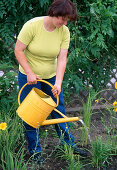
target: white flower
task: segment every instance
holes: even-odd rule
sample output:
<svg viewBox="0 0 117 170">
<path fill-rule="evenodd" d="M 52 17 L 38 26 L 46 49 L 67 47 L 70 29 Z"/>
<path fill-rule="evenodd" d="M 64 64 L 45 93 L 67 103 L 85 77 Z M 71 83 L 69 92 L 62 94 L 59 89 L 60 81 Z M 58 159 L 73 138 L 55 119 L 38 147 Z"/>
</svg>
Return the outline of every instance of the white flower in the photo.
<svg viewBox="0 0 117 170">
<path fill-rule="evenodd" d="M 2 71 L 0 71 L 0 76 L 1 78 L 4 74 L 4 72 Z"/>
</svg>

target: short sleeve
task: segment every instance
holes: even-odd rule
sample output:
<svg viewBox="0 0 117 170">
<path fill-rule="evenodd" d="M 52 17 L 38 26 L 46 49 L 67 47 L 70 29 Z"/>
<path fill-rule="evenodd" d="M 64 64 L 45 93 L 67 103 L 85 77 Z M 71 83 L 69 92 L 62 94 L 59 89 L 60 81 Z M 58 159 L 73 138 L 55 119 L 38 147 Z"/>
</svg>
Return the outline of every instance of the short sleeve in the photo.
<svg viewBox="0 0 117 170">
<path fill-rule="evenodd" d="M 70 38 L 70 34 L 69 29 L 65 26 L 63 30 L 63 36 L 61 45 L 61 49 L 68 49 L 69 48 Z"/>
<path fill-rule="evenodd" d="M 18 40 L 20 40 L 23 44 L 28 45 L 30 43 L 34 36 L 33 24 L 30 22 L 26 22 L 22 28 L 18 36 Z"/>
</svg>

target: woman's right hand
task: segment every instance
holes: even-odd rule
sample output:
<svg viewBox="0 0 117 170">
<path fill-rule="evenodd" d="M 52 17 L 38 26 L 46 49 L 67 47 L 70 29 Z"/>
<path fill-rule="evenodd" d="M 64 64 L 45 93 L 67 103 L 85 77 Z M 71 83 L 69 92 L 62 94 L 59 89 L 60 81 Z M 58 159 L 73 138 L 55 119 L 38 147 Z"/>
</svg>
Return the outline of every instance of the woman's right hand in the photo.
<svg viewBox="0 0 117 170">
<path fill-rule="evenodd" d="M 29 85 L 36 84 L 37 84 L 37 80 L 41 80 L 41 78 L 34 73 L 32 72 L 33 73 L 28 73 L 27 76 L 27 81 Z"/>
</svg>

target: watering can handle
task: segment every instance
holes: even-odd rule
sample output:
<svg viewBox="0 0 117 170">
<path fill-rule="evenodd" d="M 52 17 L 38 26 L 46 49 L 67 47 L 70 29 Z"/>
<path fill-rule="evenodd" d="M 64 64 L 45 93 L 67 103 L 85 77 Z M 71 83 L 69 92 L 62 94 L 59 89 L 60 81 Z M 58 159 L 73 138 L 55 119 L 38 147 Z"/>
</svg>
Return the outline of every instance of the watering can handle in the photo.
<svg viewBox="0 0 117 170">
<path fill-rule="evenodd" d="M 29 84 L 27 82 L 21 89 L 19 92 L 18 97 L 18 102 L 20 106 L 20 99 L 21 93 L 25 87 L 26 86 Z M 43 82 L 47 84 L 51 87 L 54 88 L 54 86 L 50 83 L 44 80 L 36 80 L 42 82 Z M 59 96 L 57 95 L 56 94 L 57 98 L 57 105 L 56 103 L 57 107 L 59 103 Z"/>
</svg>

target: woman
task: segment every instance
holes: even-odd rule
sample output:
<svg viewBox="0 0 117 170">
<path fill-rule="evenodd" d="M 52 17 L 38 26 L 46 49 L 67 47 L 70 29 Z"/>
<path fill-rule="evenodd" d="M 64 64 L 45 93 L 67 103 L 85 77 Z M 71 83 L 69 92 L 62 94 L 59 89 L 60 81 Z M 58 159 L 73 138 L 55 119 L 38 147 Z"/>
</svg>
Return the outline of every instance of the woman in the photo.
<svg viewBox="0 0 117 170">
<path fill-rule="evenodd" d="M 69 46 L 70 36 L 68 28 L 66 26 L 68 20 L 77 20 L 77 15 L 76 10 L 74 4 L 69 0 L 55 0 L 49 8 L 48 12 L 48 16 L 34 18 L 25 23 L 18 36 L 15 48 L 15 54 L 17 59 L 19 63 L 19 73 L 18 77 L 19 83 L 19 90 L 27 81 L 29 85 L 24 89 L 21 96 L 21 101 L 25 100 L 24 99 L 33 87 L 40 89 L 49 95 L 55 100 L 54 96 L 59 95 L 59 106 L 56 108 L 64 114 L 65 114 L 64 101 L 63 97 L 62 84 L 63 78 L 65 71 L 67 58 L 67 54 Z M 39 137 L 35 128 L 33 128 L 24 122 L 25 127 L 26 129 L 26 133 L 28 141 L 28 147 L 30 154 L 39 153 L 34 156 L 38 159 L 38 163 L 42 161 L 42 156 L 40 159 L 38 158 L 41 153 L 41 149 L 39 141 Z M 74 141 L 74 137 L 70 132 L 68 123 L 61 123 L 54 126 L 57 132 L 62 144 L 65 142 L 69 145 L 73 146 L 75 152 L 79 154 L 84 156 L 86 155 L 85 151 L 81 150 L 75 146 Z M 53 85 L 55 89 L 52 89 L 47 85 L 38 81 L 36 81 L 42 79 L 44 79 Z M 50 115 L 54 118 L 62 117 L 53 111 Z"/>
</svg>

